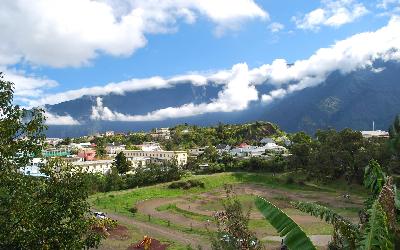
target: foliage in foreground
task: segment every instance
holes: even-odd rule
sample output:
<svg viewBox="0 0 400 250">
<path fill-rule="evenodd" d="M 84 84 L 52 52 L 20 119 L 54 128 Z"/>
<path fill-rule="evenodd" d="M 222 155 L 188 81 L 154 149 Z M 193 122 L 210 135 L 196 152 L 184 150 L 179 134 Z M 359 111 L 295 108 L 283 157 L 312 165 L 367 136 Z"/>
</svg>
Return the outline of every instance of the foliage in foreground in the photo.
<svg viewBox="0 0 400 250">
<path fill-rule="evenodd" d="M 318 204 L 309 202 L 302 202 L 296 201 L 291 203 L 294 207 L 313 216 L 317 217 L 326 222 L 333 225 L 333 238 L 336 245 L 339 245 L 339 242 L 342 242 L 338 248 L 343 249 L 346 245 L 352 249 L 356 249 L 356 240 L 359 236 L 359 230 L 358 225 L 356 225 L 351 222 L 330 209 Z"/>
<path fill-rule="evenodd" d="M 98 246 L 102 236 L 91 229 L 95 219 L 90 215 L 89 205 L 86 200 L 88 196 L 87 188 L 84 176 L 78 172 L 71 171 L 71 166 L 58 160 L 52 161 L 43 168 L 43 172 L 48 177 L 37 177 L 27 176 L 21 173 L 20 169 L 28 165 L 34 155 L 40 155 L 44 139 L 44 111 L 39 109 L 25 110 L 12 104 L 13 96 L 13 83 L 5 81 L 0 73 L 0 249 L 80 249 Z"/>
<path fill-rule="evenodd" d="M 356 225 L 343 218 L 332 211 L 328 208 L 313 203 L 305 202 L 296 202 L 292 203 L 296 208 L 311 215 L 318 217 L 333 225 L 334 229 L 333 242 L 330 244 L 337 249 L 395 249 L 395 240 L 398 236 L 399 230 L 397 221 L 399 216 L 399 206 L 395 206 L 399 203 L 396 186 L 392 183 L 392 177 L 385 175 L 379 165 L 376 161 L 371 161 L 369 165 L 365 168 L 364 185 L 370 190 L 371 196 L 365 202 L 364 212 L 360 212 L 360 224 Z"/>
<path fill-rule="evenodd" d="M 89 187 L 90 193 L 115 191 L 157 184 L 166 182 L 179 180 L 183 174 L 181 167 L 177 165 L 176 161 L 167 161 L 160 163 L 147 163 L 146 166 L 141 166 L 136 167 L 133 173 L 131 172 L 123 174 L 114 165 L 109 173 L 105 175 L 88 173 L 86 177 L 89 183 Z"/>
<path fill-rule="evenodd" d="M 281 237 L 284 237 L 283 241 L 286 246 L 290 249 L 305 249 L 309 250 L 316 249 L 312 242 L 307 236 L 300 226 L 296 223 L 285 213 L 277 207 L 268 201 L 260 197 L 257 197 L 255 202 L 258 209 L 263 215 L 268 222 L 276 229 Z"/>
<path fill-rule="evenodd" d="M 217 250 L 257 250 L 262 249 L 262 245 L 253 232 L 249 230 L 250 210 L 245 213 L 243 212 L 243 208 L 239 200 L 231 194 L 232 190 L 229 186 L 225 186 L 227 198 L 223 203 L 224 210 L 215 214 L 215 220 L 217 224 L 217 232 L 212 234 L 211 242 L 212 244 L 212 249 Z"/>
</svg>

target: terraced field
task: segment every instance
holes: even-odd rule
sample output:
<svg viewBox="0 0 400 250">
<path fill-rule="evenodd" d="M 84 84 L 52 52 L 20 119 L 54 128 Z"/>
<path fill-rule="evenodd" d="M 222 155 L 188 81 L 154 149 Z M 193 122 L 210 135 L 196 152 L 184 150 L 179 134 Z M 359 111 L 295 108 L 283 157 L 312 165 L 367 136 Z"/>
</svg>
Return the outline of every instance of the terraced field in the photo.
<svg viewBox="0 0 400 250">
<path fill-rule="evenodd" d="M 96 208 L 107 212 L 112 217 L 137 229 L 135 238 L 140 238 L 142 234 L 153 235 L 170 243 L 170 249 L 187 249 L 188 243 L 194 248 L 199 245 L 204 249 L 210 249 L 208 233 L 216 228 L 213 222 L 213 214 L 222 209 L 222 203 L 226 196 L 224 185 L 228 184 L 232 185 L 232 189 L 246 210 L 250 208 L 250 227 L 265 244 L 266 249 L 274 249 L 279 246 L 280 239 L 275 230 L 254 207 L 254 198 L 258 195 L 269 200 L 289 214 L 298 224 L 302 226 L 316 245 L 324 249 L 329 241 L 332 227 L 316 218 L 303 213 L 291 207 L 290 202 L 295 200 L 312 201 L 330 207 L 349 219 L 356 220 L 358 210 L 362 205 L 363 190 L 356 186 L 343 190 L 337 187 L 321 186 L 313 184 L 293 183 L 288 185 L 285 181 L 285 176 L 274 176 L 266 174 L 236 173 L 225 173 L 212 175 L 188 177 L 200 180 L 206 185 L 203 189 L 198 187 L 187 190 L 177 189 L 169 189 L 167 184 L 95 195 L 91 197 L 91 201 Z M 128 209 L 135 206 L 139 210 L 134 216 Z M 343 193 L 350 193 L 350 199 L 343 198 Z"/>
</svg>

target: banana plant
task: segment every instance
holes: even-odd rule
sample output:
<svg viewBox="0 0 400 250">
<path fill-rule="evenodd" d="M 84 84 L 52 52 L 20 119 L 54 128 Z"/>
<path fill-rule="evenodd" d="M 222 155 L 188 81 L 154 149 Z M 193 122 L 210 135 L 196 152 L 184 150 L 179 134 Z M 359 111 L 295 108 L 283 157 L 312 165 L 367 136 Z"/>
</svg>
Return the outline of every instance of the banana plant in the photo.
<svg viewBox="0 0 400 250">
<path fill-rule="evenodd" d="M 359 244 L 359 249 L 368 250 L 373 250 L 377 249 L 382 250 L 387 250 L 394 249 L 393 239 L 393 235 L 389 228 L 390 228 L 388 221 L 387 215 L 377 199 L 372 206 L 372 208 L 368 210 L 369 218 L 368 223 L 367 223 L 363 234 L 361 237 Z"/>
<path fill-rule="evenodd" d="M 289 216 L 280 209 L 273 204 L 266 200 L 260 197 L 257 197 L 255 203 L 258 210 L 262 213 L 265 218 L 278 232 L 281 237 L 285 237 L 283 241 L 288 248 L 295 250 L 299 249 L 304 250 L 315 250 L 315 247 L 309 238 L 300 226 L 293 221 Z"/>
<path fill-rule="evenodd" d="M 328 208 L 318 204 L 317 203 L 296 201 L 290 204 L 300 211 L 307 213 L 311 215 L 319 218 L 332 225 L 334 230 L 333 235 L 334 244 L 339 245 L 343 248 L 355 249 L 357 245 L 357 240 L 360 234 L 358 225 L 354 224 L 345 218 Z"/>
<path fill-rule="evenodd" d="M 400 206 L 400 195 L 395 185 L 391 176 L 386 176 L 379 165 L 376 161 L 371 161 L 369 165 L 365 168 L 364 183 L 365 187 L 369 189 L 372 195 L 365 203 L 367 212 L 366 221 L 360 221 L 361 226 L 357 226 L 328 208 L 314 203 L 306 202 L 292 202 L 291 204 L 296 208 L 302 211 L 319 218 L 333 225 L 334 229 L 333 239 L 336 246 L 340 246 L 343 249 L 355 249 L 370 250 L 374 249 L 389 250 L 394 249 L 394 234 L 398 229 L 396 223 L 396 209 L 398 210 Z"/>
</svg>

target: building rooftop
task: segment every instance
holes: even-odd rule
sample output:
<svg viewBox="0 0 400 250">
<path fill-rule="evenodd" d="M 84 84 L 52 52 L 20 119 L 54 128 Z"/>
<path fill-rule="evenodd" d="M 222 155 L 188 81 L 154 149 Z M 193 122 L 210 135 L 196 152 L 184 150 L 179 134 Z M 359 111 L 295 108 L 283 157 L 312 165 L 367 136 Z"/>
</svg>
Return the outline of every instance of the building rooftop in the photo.
<svg viewBox="0 0 400 250">
<path fill-rule="evenodd" d="M 385 131 L 379 130 L 375 130 L 373 131 L 361 131 L 363 137 L 389 137 L 389 133 Z"/>
</svg>

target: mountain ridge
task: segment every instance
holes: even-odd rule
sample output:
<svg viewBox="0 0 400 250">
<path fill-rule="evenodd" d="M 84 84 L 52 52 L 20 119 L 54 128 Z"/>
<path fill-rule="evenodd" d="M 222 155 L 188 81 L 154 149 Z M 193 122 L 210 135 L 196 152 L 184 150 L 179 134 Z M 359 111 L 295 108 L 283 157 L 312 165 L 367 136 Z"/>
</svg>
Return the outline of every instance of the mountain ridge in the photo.
<svg viewBox="0 0 400 250">
<path fill-rule="evenodd" d="M 306 88 L 267 105 L 257 102 L 251 102 L 246 110 L 227 113 L 211 113 L 190 117 L 169 119 L 162 121 L 136 122 L 98 121 L 90 119 L 92 108 L 96 102 L 96 96 L 88 96 L 54 105 L 47 105 L 45 110 L 58 115 L 70 115 L 75 119 L 82 121 L 82 125 L 72 126 L 49 126 L 48 135 L 60 137 L 82 135 L 111 130 L 123 132 L 137 130 L 149 130 L 156 127 L 165 127 L 185 123 L 205 126 L 220 123 L 240 123 L 261 120 L 273 122 L 286 131 L 293 132 L 302 130 L 312 134 L 318 129 L 334 128 L 341 129 L 348 127 L 359 130 L 369 130 L 374 120 L 378 129 L 387 129 L 393 118 L 399 112 L 400 102 L 400 81 L 400 63 L 376 61 L 372 66 L 345 74 L 338 72 L 331 73 L 324 82 L 314 87 Z M 189 103 L 197 104 L 210 101 L 216 98 L 223 85 L 213 84 L 202 86 L 195 86 L 187 82 L 169 88 L 148 90 L 136 92 L 129 92 L 122 95 L 113 94 L 102 96 L 103 103 L 112 110 L 123 114 L 136 115 L 142 115 L 155 110 L 167 107 L 174 107 Z M 274 88 L 270 85 L 264 84 L 257 86 L 258 93 L 266 93 Z"/>
</svg>

